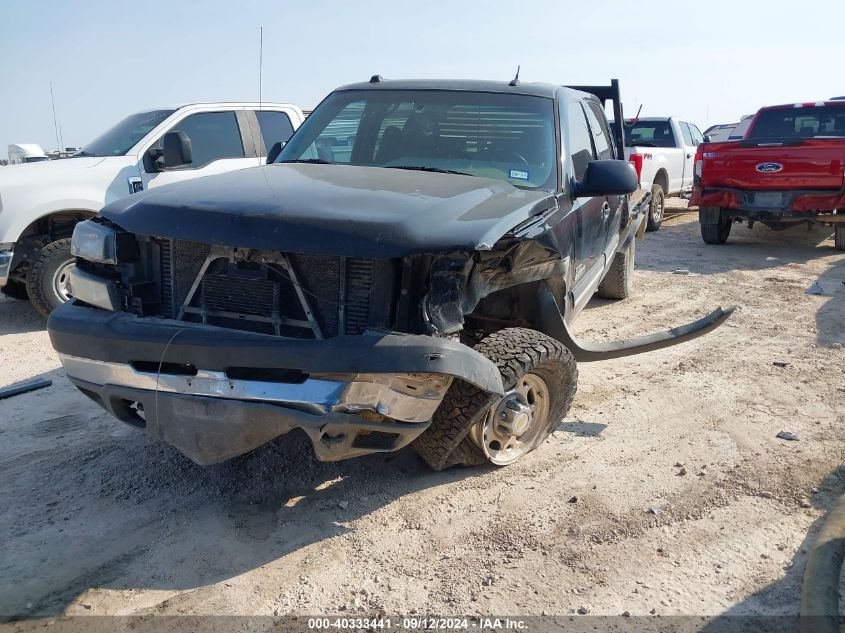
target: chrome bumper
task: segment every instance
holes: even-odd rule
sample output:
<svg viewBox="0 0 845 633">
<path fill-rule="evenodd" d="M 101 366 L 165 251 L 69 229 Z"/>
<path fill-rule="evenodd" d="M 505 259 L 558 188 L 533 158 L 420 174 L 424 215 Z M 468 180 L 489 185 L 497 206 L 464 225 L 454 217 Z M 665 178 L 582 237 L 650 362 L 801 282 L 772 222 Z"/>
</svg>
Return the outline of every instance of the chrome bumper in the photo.
<svg viewBox="0 0 845 633">
<path fill-rule="evenodd" d="M 300 428 L 310 436 L 318 459 L 337 460 L 373 452 L 396 450 L 407 444 L 428 428 L 431 419 L 452 382 L 452 377 L 438 374 L 343 374 L 311 376 L 298 383 L 232 379 L 219 371 L 191 370 L 191 375 L 140 371 L 128 364 L 105 362 L 58 354 L 67 374 L 76 386 L 117 418 L 172 444 L 190 458 L 201 464 L 216 463 L 251 450 L 295 428 Z"/>
<path fill-rule="evenodd" d="M 255 380 L 229 379 L 224 372 L 197 370 L 196 375 L 187 375 L 138 371 L 129 364 L 104 362 L 58 354 L 68 377 L 101 386 L 109 385 L 169 393 L 246 401 L 270 402 L 319 415 L 332 412 L 351 413 L 369 412 L 405 422 L 429 422 L 451 383 L 451 377 L 437 374 L 363 374 L 311 377 L 300 383 L 267 382 Z"/>
</svg>

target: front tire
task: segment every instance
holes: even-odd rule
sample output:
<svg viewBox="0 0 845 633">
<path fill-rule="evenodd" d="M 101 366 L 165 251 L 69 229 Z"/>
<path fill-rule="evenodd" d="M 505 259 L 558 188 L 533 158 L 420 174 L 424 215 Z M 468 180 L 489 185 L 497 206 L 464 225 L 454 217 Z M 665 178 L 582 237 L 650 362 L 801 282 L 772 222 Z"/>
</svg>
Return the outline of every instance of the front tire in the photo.
<svg viewBox="0 0 845 633">
<path fill-rule="evenodd" d="M 635 263 L 636 239 L 631 239 L 629 245 L 622 251 L 616 253 L 610 268 L 596 291 L 601 298 L 612 299 L 626 299 L 631 294 L 633 287 L 633 278 Z"/>
<path fill-rule="evenodd" d="M 718 245 L 726 243 L 731 231 L 732 223 L 731 218 L 724 218 L 720 217 L 718 224 L 701 224 L 701 233 L 703 241 L 707 244 L 714 244 Z"/>
<path fill-rule="evenodd" d="M 651 191 L 651 199 L 650 203 L 646 231 L 653 232 L 659 230 L 663 220 L 665 211 L 665 192 L 660 184 L 653 184 Z"/>
<path fill-rule="evenodd" d="M 845 225 L 836 225 L 835 229 L 834 238 L 834 245 L 836 250 L 841 251 L 845 251 Z"/>
<path fill-rule="evenodd" d="M 501 373 L 506 394 L 491 405 L 479 416 L 478 408 L 489 401 L 485 393 L 461 381 L 455 381 L 434 417 L 431 427 L 414 442 L 415 450 L 436 471 L 455 464 L 475 465 L 487 462 L 501 466 L 513 463 L 542 443 L 570 408 L 577 388 L 577 365 L 569 350 L 557 341 L 537 331 L 523 328 L 508 328 L 491 334 L 474 348 L 495 363 Z"/>
<path fill-rule="evenodd" d="M 30 301 L 37 311 L 46 317 L 56 308 L 68 301 L 71 297 L 69 290 L 69 277 L 71 269 L 75 266 L 75 260 L 70 251 L 71 239 L 67 238 L 52 242 L 43 247 L 38 257 L 30 269 L 27 278 L 27 288 Z"/>
</svg>

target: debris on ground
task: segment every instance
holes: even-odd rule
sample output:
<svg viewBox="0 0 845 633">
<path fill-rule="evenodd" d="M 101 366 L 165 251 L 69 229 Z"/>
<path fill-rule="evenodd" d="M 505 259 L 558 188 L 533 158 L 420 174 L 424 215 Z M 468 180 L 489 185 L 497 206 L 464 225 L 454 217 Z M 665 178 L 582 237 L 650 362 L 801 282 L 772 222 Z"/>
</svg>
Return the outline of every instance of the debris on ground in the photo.
<svg viewBox="0 0 845 633">
<path fill-rule="evenodd" d="M 791 441 L 801 441 L 797 434 L 787 431 L 781 431 L 777 433 L 776 437 L 780 439 Z"/>
<path fill-rule="evenodd" d="M 4 388 L 0 389 L 0 399 L 8 398 L 40 389 L 48 387 L 52 385 L 52 381 L 48 379 L 39 378 L 33 380 L 17 383 Z"/>
<path fill-rule="evenodd" d="M 784 368 L 788 367 L 790 364 L 789 362 L 781 361 L 775 361 L 772 363 L 774 367 L 775 366 L 779 367 Z"/>
</svg>

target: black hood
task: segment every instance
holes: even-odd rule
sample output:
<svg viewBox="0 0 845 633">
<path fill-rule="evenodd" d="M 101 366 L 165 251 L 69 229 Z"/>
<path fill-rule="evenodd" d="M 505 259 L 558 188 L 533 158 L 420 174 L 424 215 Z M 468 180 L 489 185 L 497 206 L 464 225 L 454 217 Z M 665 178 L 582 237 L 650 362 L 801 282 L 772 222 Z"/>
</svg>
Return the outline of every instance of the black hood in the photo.
<svg viewBox="0 0 845 633">
<path fill-rule="evenodd" d="M 103 208 L 102 215 L 132 233 L 205 243 L 290 252 L 378 258 L 396 257 L 407 254 L 456 250 L 486 250 L 513 227 L 554 204 L 552 192 L 519 189 L 503 181 L 477 177 L 384 168 L 312 164 L 274 164 L 176 183 L 130 196 Z"/>
</svg>

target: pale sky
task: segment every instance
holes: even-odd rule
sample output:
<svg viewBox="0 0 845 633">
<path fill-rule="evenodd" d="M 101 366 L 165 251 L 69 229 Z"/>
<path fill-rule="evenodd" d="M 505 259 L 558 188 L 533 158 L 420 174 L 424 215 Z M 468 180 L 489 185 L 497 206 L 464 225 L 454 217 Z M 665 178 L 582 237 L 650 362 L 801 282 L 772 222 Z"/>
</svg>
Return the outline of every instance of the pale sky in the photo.
<svg viewBox="0 0 845 633">
<path fill-rule="evenodd" d="M 292 102 L 309 110 L 333 88 L 380 74 L 387 78 L 460 78 L 509 80 L 521 64 L 521 80 L 571 84 L 599 84 L 619 77 L 627 116 L 643 105 L 642 116 L 678 116 L 696 122 L 702 130 L 710 124 L 732 122 L 764 105 L 822 99 L 845 94 L 842 72 L 842 25 L 845 21 L 844 0 L 780 1 L 659 1 L 469 0 L 406 2 L 399 0 L 318 1 L 147 1 L 134 3 L 103 0 L 83 2 L 0 0 L 0 157 L 10 143 L 39 143 L 47 150 L 56 148 L 49 84 L 52 80 L 64 146 L 81 146 L 125 116 L 140 110 L 198 101 L 258 99 L 259 26 L 264 28 L 263 99 Z"/>
</svg>

